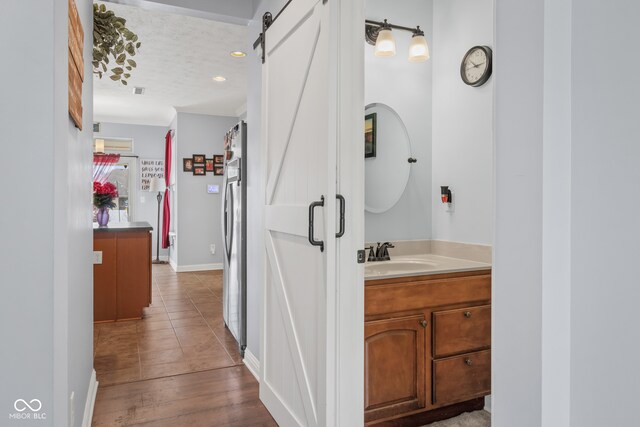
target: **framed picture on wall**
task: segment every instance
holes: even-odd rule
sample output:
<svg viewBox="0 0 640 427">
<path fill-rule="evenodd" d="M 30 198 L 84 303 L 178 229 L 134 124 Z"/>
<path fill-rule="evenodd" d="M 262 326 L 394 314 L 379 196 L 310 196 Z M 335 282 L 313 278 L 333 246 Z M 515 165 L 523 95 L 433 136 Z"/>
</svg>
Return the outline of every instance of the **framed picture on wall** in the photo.
<svg viewBox="0 0 640 427">
<path fill-rule="evenodd" d="M 373 113 L 365 116 L 365 130 L 364 134 L 365 152 L 365 158 L 376 158 L 376 129 L 377 113 Z"/>
<path fill-rule="evenodd" d="M 206 175 L 206 169 L 204 165 L 194 165 L 193 174 L 195 176 L 202 176 Z"/>
<path fill-rule="evenodd" d="M 214 169 L 214 175 L 216 176 L 220 176 L 224 175 L 224 168 L 225 167 L 216 165 Z"/>
<path fill-rule="evenodd" d="M 206 156 L 203 154 L 194 154 L 193 157 L 193 163 L 196 165 L 204 165 Z"/>
<path fill-rule="evenodd" d="M 223 159 L 224 159 L 223 155 L 213 155 L 213 160 L 215 165 L 222 165 L 223 163 Z"/>
<path fill-rule="evenodd" d="M 193 172 L 193 158 L 183 158 L 183 172 Z"/>
<path fill-rule="evenodd" d="M 206 172 L 214 172 L 214 167 L 215 159 L 206 159 L 205 162 L 205 166 Z"/>
</svg>

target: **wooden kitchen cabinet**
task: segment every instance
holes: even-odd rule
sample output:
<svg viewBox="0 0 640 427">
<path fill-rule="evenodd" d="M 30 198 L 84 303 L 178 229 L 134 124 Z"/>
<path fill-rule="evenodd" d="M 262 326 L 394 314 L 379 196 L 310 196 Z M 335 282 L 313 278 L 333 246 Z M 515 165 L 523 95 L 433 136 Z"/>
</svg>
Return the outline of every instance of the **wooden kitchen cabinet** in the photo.
<svg viewBox="0 0 640 427">
<path fill-rule="evenodd" d="M 408 426 L 421 425 L 485 407 L 483 397 L 491 393 L 491 270 L 374 280 L 365 282 L 365 421 L 368 426 Z"/>
<path fill-rule="evenodd" d="M 151 263 L 151 233 L 152 227 L 146 222 L 140 223 L 124 223 L 102 228 L 94 227 L 94 251 L 101 252 L 102 262 L 94 265 L 94 322 L 136 319 L 142 318 L 142 310 L 151 304 L 151 284 L 152 280 Z"/>
</svg>

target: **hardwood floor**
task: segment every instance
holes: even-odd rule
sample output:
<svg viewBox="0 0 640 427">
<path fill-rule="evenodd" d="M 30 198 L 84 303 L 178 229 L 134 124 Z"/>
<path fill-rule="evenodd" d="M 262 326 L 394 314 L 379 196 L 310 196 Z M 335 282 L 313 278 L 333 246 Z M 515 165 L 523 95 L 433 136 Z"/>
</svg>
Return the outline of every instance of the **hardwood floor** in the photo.
<svg viewBox="0 0 640 427">
<path fill-rule="evenodd" d="M 143 320 L 136 321 L 96 324 L 94 336 L 94 365 L 99 383 L 93 421 L 93 426 L 277 426 L 258 398 L 258 383 L 242 363 L 235 340 L 224 326 L 222 318 L 222 280 L 220 272 L 176 273 L 168 266 L 153 266 L 153 305 L 146 310 Z"/>
</svg>

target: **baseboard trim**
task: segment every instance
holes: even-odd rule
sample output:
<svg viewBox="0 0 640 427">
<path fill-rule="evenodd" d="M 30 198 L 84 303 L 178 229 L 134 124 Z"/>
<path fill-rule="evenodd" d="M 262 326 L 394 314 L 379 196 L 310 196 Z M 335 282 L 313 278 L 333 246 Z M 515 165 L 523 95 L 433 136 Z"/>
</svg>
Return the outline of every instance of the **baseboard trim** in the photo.
<svg viewBox="0 0 640 427">
<path fill-rule="evenodd" d="M 492 396 L 490 395 L 486 396 L 485 397 L 485 405 L 484 410 L 490 413 L 492 412 Z"/>
<path fill-rule="evenodd" d="M 169 258 L 169 264 L 174 271 L 177 272 L 177 264 L 173 259 Z"/>
<path fill-rule="evenodd" d="M 212 263 L 210 264 L 188 265 L 178 265 L 174 267 L 172 266 L 176 272 L 195 272 L 200 271 L 223 270 L 223 263 Z"/>
<path fill-rule="evenodd" d="M 93 414 L 97 392 L 98 386 L 98 382 L 96 378 L 96 371 L 92 369 L 92 373 L 90 378 L 86 401 L 85 406 L 82 427 L 91 427 Z"/>
<path fill-rule="evenodd" d="M 259 383 L 260 381 L 260 362 L 254 354 L 247 348 L 245 351 L 243 362 L 247 368 L 252 374 Z"/>
</svg>

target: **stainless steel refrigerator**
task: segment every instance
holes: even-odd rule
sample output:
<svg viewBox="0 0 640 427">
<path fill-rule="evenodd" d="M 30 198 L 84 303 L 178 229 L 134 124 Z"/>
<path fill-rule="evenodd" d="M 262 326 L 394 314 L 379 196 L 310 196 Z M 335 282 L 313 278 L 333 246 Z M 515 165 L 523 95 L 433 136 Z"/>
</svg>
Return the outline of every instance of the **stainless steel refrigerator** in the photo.
<svg viewBox="0 0 640 427">
<path fill-rule="evenodd" d="M 246 172 L 246 123 L 243 120 L 225 134 L 224 170 L 222 190 L 222 225 L 224 269 L 223 278 L 223 314 L 225 324 L 237 341 L 243 358 L 246 345 Z"/>
</svg>

